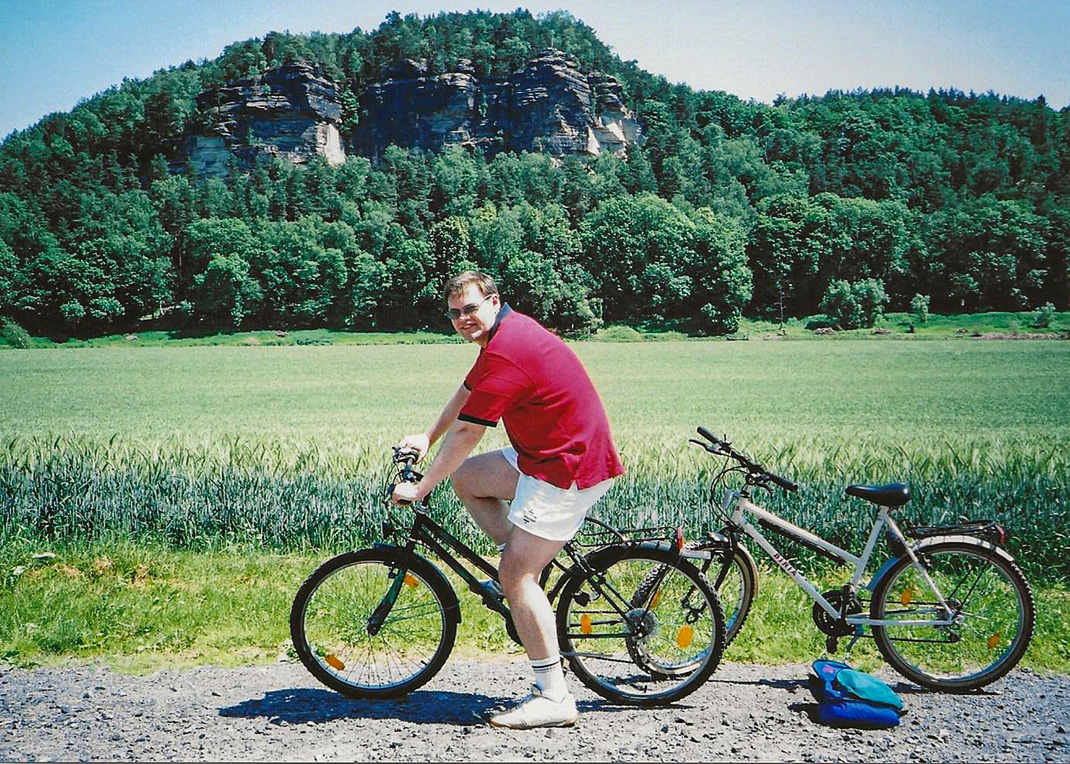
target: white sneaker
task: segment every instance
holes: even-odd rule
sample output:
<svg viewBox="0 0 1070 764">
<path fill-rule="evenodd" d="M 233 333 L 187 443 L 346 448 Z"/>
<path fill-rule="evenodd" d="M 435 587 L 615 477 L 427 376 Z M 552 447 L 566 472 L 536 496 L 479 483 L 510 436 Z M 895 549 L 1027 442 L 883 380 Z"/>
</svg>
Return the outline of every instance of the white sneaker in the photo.
<svg viewBox="0 0 1070 764">
<path fill-rule="evenodd" d="M 514 708 L 491 717 L 488 722 L 493 726 L 514 729 L 528 729 L 540 727 L 559 727 L 572 726 L 577 721 L 579 716 L 574 696 L 569 692 L 561 701 L 555 701 L 542 695 L 538 687 L 533 686 L 530 694 Z"/>
</svg>

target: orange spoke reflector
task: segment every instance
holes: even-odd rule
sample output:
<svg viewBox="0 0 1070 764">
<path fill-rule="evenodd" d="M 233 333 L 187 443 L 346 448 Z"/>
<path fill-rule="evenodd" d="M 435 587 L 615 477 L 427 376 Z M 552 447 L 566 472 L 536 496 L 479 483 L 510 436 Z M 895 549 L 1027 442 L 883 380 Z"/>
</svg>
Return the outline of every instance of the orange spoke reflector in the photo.
<svg viewBox="0 0 1070 764">
<path fill-rule="evenodd" d="M 689 625 L 684 625 L 679 631 L 677 635 L 677 643 L 680 648 L 687 648 L 692 643 L 694 636 L 694 631 L 693 627 Z"/>
<path fill-rule="evenodd" d="M 655 594 L 651 601 L 650 605 L 650 609 L 653 609 L 657 607 L 661 600 L 662 594 L 659 589 Z"/>
<path fill-rule="evenodd" d="M 337 656 L 332 653 L 327 655 L 325 659 L 328 664 L 337 670 L 341 671 L 345 669 L 345 665 Z"/>
<path fill-rule="evenodd" d="M 990 637 L 987 641 L 987 645 L 989 649 L 993 649 L 1000 643 L 1001 639 L 1001 633 L 997 632 Z"/>
<path fill-rule="evenodd" d="M 908 587 L 901 593 L 900 601 L 902 605 L 908 605 L 913 599 L 913 587 Z"/>
<path fill-rule="evenodd" d="M 580 621 L 580 629 L 583 634 L 590 634 L 592 631 L 592 627 L 591 618 L 589 614 L 582 614 Z"/>
<path fill-rule="evenodd" d="M 417 588 L 419 584 L 416 578 L 410 574 L 406 574 L 404 578 L 404 583 L 412 588 Z"/>
</svg>

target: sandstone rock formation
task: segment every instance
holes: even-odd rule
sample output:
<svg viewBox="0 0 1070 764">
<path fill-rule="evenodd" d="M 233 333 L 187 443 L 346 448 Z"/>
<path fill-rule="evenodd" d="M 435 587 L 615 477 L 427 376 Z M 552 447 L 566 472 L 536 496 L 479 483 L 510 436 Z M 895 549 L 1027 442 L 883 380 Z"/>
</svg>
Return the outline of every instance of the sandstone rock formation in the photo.
<svg viewBox="0 0 1070 764">
<path fill-rule="evenodd" d="M 338 128 L 341 117 L 341 106 L 335 82 L 318 74 L 314 68 L 304 63 L 290 63 L 268 71 L 258 78 L 237 81 L 202 92 L 196 100 L 203 117 L 199 128 L 187 137 L 184 149 L 185 160 L 198 176 L 225 175 L 233 158 L 246 167 L 255 162 L 281 157 L 296 163 L 304 163 L 317 153 L 333 165 L 344 163 L 345 154 Z"/>
<path fill-rule="evenodd" d="M 361 117 L 352 137 L 352 150 L 375 159 L 391 144 L 437 151 L 452 143 L 481 148 L 489 155 L 503 151 L 542 151 L 558 157 L 579 152 L 593 155 L 607 151 L 623 156 L 641 137 L 639 124 L 622 102 L 620 82 L 602 73 L 583 74 L 575 61 L 560 51 L 549 49 L 540 52 L 526 67 L 507 78 L 478 80 L 470 63 L 462 59 L 452 72 L 429 76 L 424 63 L 402 60 L 384 81 L 369 86 L 360 96 Z M 279 157 L 301 164 L 318 154 L 334 165 L 344 163 L 346 154 L 339 131 L 342 109 L 337 85 L 306 63 L 289 63 L 254 78 L 232 82 L 202 92 L 196 99 L 201 116 L 199 125 L 186 138 L 178 167 L 187 166 L 198 176 L 225 176 L 234 160 L 242 167 Z"/>
<path fill-rule="evenodd" d="M 461 61 L 455 71 L 429 77 L 421 62 L 403 61 L 385 81 L 371 85 L 360 96 L 362 119 L 353 137 L 353 150 L 375 158 L 390 144 L 436 151 L 451 143 L 482 147 L 489 155 L 501 151 L 543 151 L 557 156 L 576 153 L 597 154 L 605 150 L 624 156 L 628 146 L 639 140 L 640 126 L 620 99 L 621 85 L 615 78 L 600 73 L 582 74 L 575 61 L 560 51 L 549 49 L 541 51 L 526 67 L 506 79 L 478 80 L 467 62 Z"/>
</svg>

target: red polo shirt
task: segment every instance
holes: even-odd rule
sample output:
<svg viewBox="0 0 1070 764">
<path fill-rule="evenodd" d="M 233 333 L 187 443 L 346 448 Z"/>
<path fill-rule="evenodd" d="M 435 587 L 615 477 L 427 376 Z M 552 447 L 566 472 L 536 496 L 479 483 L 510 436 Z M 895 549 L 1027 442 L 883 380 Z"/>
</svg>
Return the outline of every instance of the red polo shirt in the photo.
<svg viewBox="0 0 1070 764">
<path fill-rule="evenodd" d="M 523 473 L 567 490 L 574 484 L 583 490 L 624 472 L 612 439 L 608 419 L 600 398 L 579 359 L 565 343 L 534 320 L 503 305 L 500 310 L 488 344 L 483 348 L 463 384 L 471 393 L 459 415 L 460 420 L 494 427 L 502 419 L 511 443 L 518 453 L 518 465 Z"/>
</svg>

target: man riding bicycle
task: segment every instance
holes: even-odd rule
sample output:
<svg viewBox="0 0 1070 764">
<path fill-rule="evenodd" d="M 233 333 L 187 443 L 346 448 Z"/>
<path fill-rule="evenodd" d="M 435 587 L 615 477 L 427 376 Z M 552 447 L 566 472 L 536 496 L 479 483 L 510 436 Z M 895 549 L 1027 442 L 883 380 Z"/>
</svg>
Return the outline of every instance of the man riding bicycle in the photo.
<svg viewBox="0 0 1070 764">
<path fill-rule="evenodd" d="M 454 490 L 479 527 L 495 541 L 502 553 L 499 576 L 518 633 L 536 677 L 532 693 L 511 710 L 492 716 L 491 725 L 518 729 L 572 725 L 578 717 L 575 700 L 565 685 L 551 605 L 538 582 L 539 574 L 579 529 L 589 508 L 608 490 L 614 478 L 623 473 L 602 402 L 583 366 L 570 347 L 531 318 L 503 304 L 492 277 L 469 270 L 448 281 L 443 290 L 448 316 L 461 337 L 481 347 L 476 363 L 428 431 L 406 437 L 400 445 L 425 455 L 433 444 L 445 435 L 434 461 L 418 484 L 398 483 L 392 496 L 396 503 L 420 501 L 441 481 L 451 476 Z M 495 426 L 503 420 L 512 447 L 468 457 L 488 427 Z"/>
</svg>

